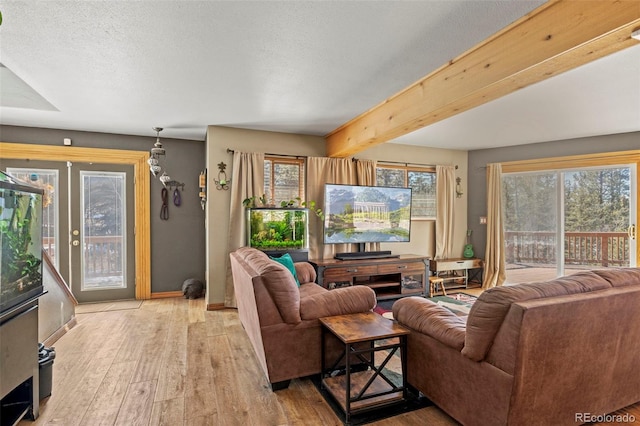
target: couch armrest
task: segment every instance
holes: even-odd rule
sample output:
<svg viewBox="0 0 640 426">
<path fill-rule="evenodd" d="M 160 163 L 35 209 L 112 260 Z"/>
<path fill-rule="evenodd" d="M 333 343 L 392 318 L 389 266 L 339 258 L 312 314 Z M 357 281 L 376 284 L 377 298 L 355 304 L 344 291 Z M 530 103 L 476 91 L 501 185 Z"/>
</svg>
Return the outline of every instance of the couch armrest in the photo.
<svg viewBox="0 0 640 426">
<path fill-rule="evenodd" d="M 316 278 L 316 272 L 312 264 L 305 262 L 295 262 L 294 265 L 298 279 L 300 284 L 309 283 L 315 282 Z"/>
<path fill-rule="evenodd" d="M 366 286 L 353 286 L 332 290 L 302 298 L 300 302 L 300 315 L 303 320 L 317 319 L 322 317 L 371 311 L 375 307 L 376 301 L 375 292 L 370 288 Z"/>
<path fill-rule="evenodd" d="M 429 300 L 419 297 L 407 297 L 394 302 L 392 309 L 394 318 L 400 323 L 409 327 L 414 330 L 427 335 L 456 350 L 461 351 L 464 346 L 466 329 L 466 322 L 463 318 L 459 317 L 447 309 Z"/>
</svg>

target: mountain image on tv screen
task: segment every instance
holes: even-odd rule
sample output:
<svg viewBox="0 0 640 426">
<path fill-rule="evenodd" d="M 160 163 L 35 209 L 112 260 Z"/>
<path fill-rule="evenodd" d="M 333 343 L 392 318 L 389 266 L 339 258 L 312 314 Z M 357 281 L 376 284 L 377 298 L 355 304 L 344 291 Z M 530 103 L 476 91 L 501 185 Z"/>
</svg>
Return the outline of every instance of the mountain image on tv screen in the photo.
<svg viewBox="0 0 640 426">
<path fill-rule="evenodd" d="M 328 244 L 341 243 L 393 242 L 408 242 L 410 238 L 411 188 L 398 188 L 349 185 L 325 184 L 325 199 L 324 242 Z"/>
</svg>

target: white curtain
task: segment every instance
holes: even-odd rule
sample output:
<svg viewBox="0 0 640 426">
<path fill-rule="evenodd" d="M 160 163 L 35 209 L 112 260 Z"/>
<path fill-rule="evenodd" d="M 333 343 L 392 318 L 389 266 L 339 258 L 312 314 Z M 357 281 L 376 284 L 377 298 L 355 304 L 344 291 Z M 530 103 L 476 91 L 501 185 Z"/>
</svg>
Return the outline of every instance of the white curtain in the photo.
<svg viewBox="0 0 640 426">
<path fill-rule="evenodd" d="M 341 158 L 309 157 L 307 160 L 307 200 L 316 202 L 319 207 L 324 206 L 324 183 L 345 184 L 356 184 L 356 172 L 354 164 L 351 158 Z M 321 220 L 313 214 L 310 214 L 309 221 L 310 243 L 309 258 L 314 259 L 319 259 L 332 258 L 335 253 L 342 252 L 353 251 L 350 244 L 323 244 L 323 225 Z"/>
<path fill-rule="evenodd" d="M 504 284 L 506 277 L 502 212 L 501 164 L 498 163 L 488 164 L 487 177 L 487 232 L 485 254 L 485 260 L 483 288 L 486 289 Z"/>
<path fill-rule="evenodd" d="M 436 197 L 437 201 L 436 208 L 436 231 L 435 235 L 436 239 L 435 259 L 448 259 L 452 257 L 453 251 L 453 246 L 454 228 L 453 230 L 454 218 L 455 186 L 455 170 L 454 166 L 448 166 L 436 165 Z"/>
<path fill-rule="evenodd" d="M 230 213 L 228 245 L 228 254 L 238 248 L 246 245 L 246 222 L 245 209 L 243 205 L 243 200 L 254 196 L 258 199 L 264 192 L 264 153 L 253 153 L 235 152 L 233 156 Z M 227 255 L 226 264 L 226 278 L 224 307 L 236 307 L 235 295 L 229 257 Z"/>
</svg>

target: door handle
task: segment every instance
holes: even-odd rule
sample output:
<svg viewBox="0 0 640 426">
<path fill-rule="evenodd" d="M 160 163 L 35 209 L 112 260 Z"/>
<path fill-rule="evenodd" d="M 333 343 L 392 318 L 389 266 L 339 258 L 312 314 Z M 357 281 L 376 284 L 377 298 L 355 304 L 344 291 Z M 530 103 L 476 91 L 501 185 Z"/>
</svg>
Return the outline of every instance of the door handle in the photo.
<svg viewBox="0 0 640 426">
<path fill-rule="evenodd" d="M 627 232 L 629 237 L 631 240 L 635 240 L 636 238 L 636 226 L 635 224 L 631 224 L 628 228 Z"/>
</svg>

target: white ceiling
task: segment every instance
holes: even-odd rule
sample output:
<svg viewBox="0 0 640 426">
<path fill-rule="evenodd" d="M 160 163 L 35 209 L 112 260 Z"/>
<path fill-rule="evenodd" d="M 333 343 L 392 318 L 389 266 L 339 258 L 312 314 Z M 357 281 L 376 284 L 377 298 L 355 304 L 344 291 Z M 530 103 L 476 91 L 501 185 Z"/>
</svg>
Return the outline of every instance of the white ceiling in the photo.
<svg viewBox="0 0 640 426">
<path fill-rule="evenodd" d="M 121 1 L 96 2 L 76 1 L 4 1 L 1 6 L 0 61 L 7 69 L 0 68 L 0 124 L 153 136 L 152 126 L 164 126 L 163 137 L 204 140 L 207 124 L 316 135 L 324 135 L 424 76 L 543 3 L 539 1 L 389 1 Z M 640 130 L 640 46 L 636 46 L 397 139 L 401 143 L 456 149 L 474 149 Z"/>
</svg>

